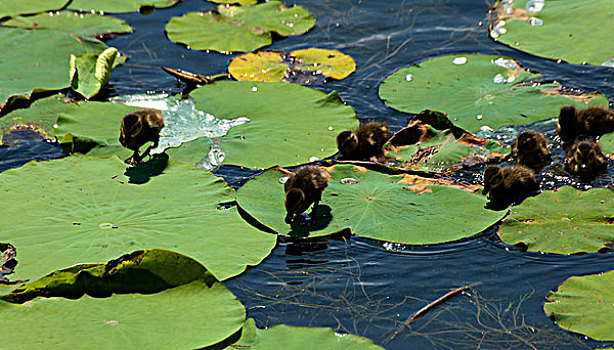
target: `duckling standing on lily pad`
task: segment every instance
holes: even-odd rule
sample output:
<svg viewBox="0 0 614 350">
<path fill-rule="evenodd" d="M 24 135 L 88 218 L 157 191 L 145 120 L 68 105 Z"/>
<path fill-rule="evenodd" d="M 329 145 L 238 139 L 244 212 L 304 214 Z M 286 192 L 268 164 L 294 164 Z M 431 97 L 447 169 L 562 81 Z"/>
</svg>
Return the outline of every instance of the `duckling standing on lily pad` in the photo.
<svg viewBox="0 0 614 350">
<path fill-rule="evenodd" d="M 316 165 L 306 165 L 298 168 L 293 172 L 287 172 L 288 177 L 285 183 L 285 205 L 287 213 L 284 221 L 289 224 L 299 215 L 303 213 L 313 204 L 312 212 L 309 216 L 311 220 L 311 224 L 315 223 L 315 219 L 318 205 L 323 191 L 327 186 L 332 176 L 323 168 Z"/>
<path fill-rule="evenodd" d="M 534 173 L 531 169 L 521 165 L 506 166 L 504 167 L 492 165 L 485 168 L 483 176 L 484 188 L 482 192 L 483 196 L 487 194 L 490 202 L 487 207 L 494 207 L 502 209 L 514 204 L 520 204 L 526 197 L 534 195 L 539 192 L 539 186 Z"/>
<path fill-rule="evenodd" d="M 556 132 L 563 141 L 572 141 L 578 138 L 597 137 L 607 133 L 614 132 L 614 111 L 601 107 L 590 107 L 579 111 L 573 106 L 563 106 L 560 110 Z"/>
<path fill-rule="evenodd" d="M 351 131 L 342 131 L 337 137 L 337 143 L 340 154 L 338 159 L 347 160 L 366 160 L 377 161 L 383 154 L 382 148 L 391 135 L 390 131 L 386 123 L 378 122 L 369 122 L 359 126 L 357 130 Z"/>
<path fill-rule="evenodd" d="M 158 146 L 160 132 L 164 125 L 163 119 L 160 111 L 152 109 L 145 109 L 132 112 L 127 114 L 122 118 L 120 132 L 120 136 L 119 140 L 122 145 L 127 148 L 134 151 L 133 155 L 125 160 L 124 162 L 131 165 L 135 165 L 141 163 L 143 158 L 148 155 L 150 150 Z M 153 142 L 142 155 L 139 155 L 139 150 L 146 142 Z"/>
<path fill-rule="evenodd" d="M 546 165 L 550 163 L 551 159 L 551 154 L 548 148 L 548 143 L 546 138 L 541 132 L 533 130 L 525 130 L 518 134 L 511 148 L 511 152 L 515 157 L 516 163 L 527 167 L 538 172 Z"/>
<path fill-rule="evenodd" d="M 589 179 L 595 177 L 598 173 L 607 170 L 607 160 L 598 144 L 590 140 L 582 140 L 574 143 L 567 153 L 565 163 L 565 170 L 570 173 L 581 177 L 582 178 Z"/>
</svg>

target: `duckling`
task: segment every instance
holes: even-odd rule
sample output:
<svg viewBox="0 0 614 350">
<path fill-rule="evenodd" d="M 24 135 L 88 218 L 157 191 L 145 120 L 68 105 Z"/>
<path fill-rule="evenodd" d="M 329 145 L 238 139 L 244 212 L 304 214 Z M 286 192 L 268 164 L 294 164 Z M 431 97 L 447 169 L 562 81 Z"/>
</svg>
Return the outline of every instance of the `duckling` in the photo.
<svg viewBox="0 0 614 350">
<path fill-rule="evenodd" d="M 539 171 L 546 165 L 550 163 L 551 159 L 551 154 L 547 147 L 548 143 L 545 137 L 541 132 L 533 130 L 525 130 L 518 134 L 511 148 L 511 154 L 515 156 L 516 163 L 530 168 L 535 171 Z"/>
<path fill-rule="evenodd" d="M 158 110 L 150 109 L 145 109 L 126 114 L 122 119 L 121 124 L 119 141 L 125 147 L 134 151 L 133 155 L 123 162 L 133 165 L 141 163 L 143 158 L 148 155 L 150 150 L 158 146 L 160 130 L 165 126 L 161 114 Z M 149 141 L 153 141 L 153 145 L 149 146 L 143 154 L 139 155 L 139 148 Z"/>
<path fill-rule="evenodd" d="M 369 122 L 359 126 L 357 130 L 351 131 L 342 131 L 337 137 L 337 143 L 340 154 L 339 159 L 352 160 L 367 160 L 376 161 L 383 153 L 382 147 L 391 135 L 387 124 L 380 122 Z"/>
<path fill-rule="evenodd" d="M 565 164 L 565 170 L 570 173 L 585 178 L 590 178 L 595 176 L 599 172 L 606 170 L 607 166 L 607 160 L 598 144 L 590 140 L 583 140 L 581 141 L 576 141 L 567 153 Z"/>
<path fill-rule="evenodd" d="M 284 221 L 289 224 L 293 221 L 296 216 L 304 212 L 313 204 L 313 208 L 309 217 L 313 219 L 312 224 L 314 223 L 318 205 L 323 191 L 327 186 L 332 176 L 326 170 L 316 165 L 308 165 L 297 168 L 294 172 L 290 173 L 285 185 L 285 205 L 287 213 Z"/>
<path fill-rule="evenodd" d="M 531 169 L 521 165 L 508 166 L 504 167 L 492 165 L 487 167 L 484 171 L 483 177 L 484 187 L 482 194 L 485 195 L 488 193 L 488 198 L 490 201 L 506 207 L 512 204 L 519 204 L 527 197 L 536 194 L 539 190 L 539 186 L 534 173 Z"/>
<path fill-rule="evenodd" d="M 563 106 L 560 110 L 556 132 L 564 142 L 588 136 L 591 137 L 597 137 L 607 133 L 614 132 L 614 111 L 601 107 L 590 107 L 579 111 L 573 106 Z"/>
</svg>

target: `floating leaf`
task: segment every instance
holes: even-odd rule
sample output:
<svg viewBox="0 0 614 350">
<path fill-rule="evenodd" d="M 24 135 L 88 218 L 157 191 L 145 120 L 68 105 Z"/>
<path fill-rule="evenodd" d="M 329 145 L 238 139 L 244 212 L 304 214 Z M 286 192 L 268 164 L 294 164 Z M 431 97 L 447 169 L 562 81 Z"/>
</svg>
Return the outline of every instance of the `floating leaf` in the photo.
<svg viewBox="0 0 614 350">
<path fill-rule="evenodd" d="M 176 250 L 199 261 L 220 280 L 239 274 L 249 265 L 256 265 L 274 248 L 276 237 L 259 231 L 243 221 L 235 208 L 222 210 L 220 204 L 234 201 L 234 191 L 219 178 L 189 166 L 153 161 L 130 169 L 118 158 L 98 159 L 76 155 L 64 159 L 27 164 L 20 168 L 8 170 L 0 174 L 0 189 L 4 203 L 3 224 L 7 228 L 2 238 L 16 247 L 18 263 L 13 279 L 29 279 L 38 278 L 61 267 L 79 263 L 93 263 L 107 261 L 126 252 L 141 249 L 160 248 Z M 145 183 L 137 186 L 129 182 Z"/>
<path fill-rule="evenodd" d="M 63 11 L 56 13 L 45 13 L 32 16 L 20 16 L 1 23 L 2 26 L 26 29 L 49 29 L 61 31 L 78 36 L 91 37 L 104 37 L 113 34 L 133 33 L 132 27 L 122 20 L 113 17 L 87 13 L 80 13 L 68 11 Z"/>
<path fill-rule="evenodd" d="M 237 200 L 241 208 L 261 223 L 279 233 L 290 235 L 322 236 L 350 228 L 356 235 L 381 240 L 411 244 L 432 244 L 452 241 L 467 237 L 482 231 L 502 218 L 505 213 L 491 211 L 484 208 L 487 199 L 460 189 L 434 185 L 427 188 L 415 184 L 411 178 L 404 179 L 400 176 L 390 176 L 349 165 L 336 165 L 331 172 L 332 179 L 323 193 L 315 225 L 311 228 L 291 227 L 285 223 L 284 188 L 278 179 L 284 175 L 273 170 L 268 170 L 252 179 L 237 191 Z M 358 181 L 340 183 L 344 178 L 352 178 Z M 412 182 L 409 186 L 405 182 Z"/>
<path fill-rule="evenodd" d="M 614 159 L 614 133 L 609 133 L 604 135 L 599 139 L 598 143 L 602 149 L 603 154 L 609 154 L 610 158 Z"/>
<path fill-rule="evenodd" d="M 493 21 L 490 28 L 490 34 L 493 39 L 511 47 L 534 55 L 551 59 L 561 59 L 571 63 L 579 64 L 585 62 L 595 65 L 606 65 L 614 56 L 614 42 L 610 40 L 612 27 L 608 25 L 612 21 L 611 0 L 587 0 L 583 1 L 567 0 L 547 1 L 519 0 L 514 2 L 508 1 L 497 1 L 493 6 L 493 11 L 497 13 L 498 17 L 497 21 Z"/>
<path fill-rule="evenodd" d="M 58 96 L 52 96 L 54 97 L 44 98 L 34 101 L 30 107 L 26 109 L 18 109 L 14 110 L 0 118 L 0 144 L 2 144 L 2 139 L 6 133 L 18 130 L 30 129 L 44 136 L 45 140 L 51 140 L 55 139 L 54 124 L 56 123 L 58 114 L 66 110 L 71 108 L 71 104 L 61 102 Z"/>
<path fill-rule="evenodd" d="M 556 324 L 560 327 L 573 332 L 582 334 L 597 340 L 606 341 L 614 341 L 614 335 L 611 328 L 614 323 L 614 270 L 603 273 L 581 276 L 573 276 L 569 278 L 558 287 L 556 291 L 549 292 L 544 308 L 545 313 L 555 320 Z"/>
<path fill-rule="evenodd" d="M 313 27 L 315 23 L 314 17 L 301 6 L 286 7 L 281 1 L 270 1 L 253 6 L 246 7 L 219 5 L 216 11 L 204 12 L 191 12 L 179 17 L 172 17 L 165 28 L 170 41 L 186 44 L 190 48 L 198 50 L 211 50 L 225 52 L 233 51 L 246 52 L 254 50 L 272 43 L 271 31 L 283 36 L 301 35 Z"/>
<path fill-rule="evenodd" d="M 287 56 L 282 51 L 270 50 L 263 50 L 256 53 L 248 53 L 234 58 L 230 63 L 228 69 L 229 73 L 237 80 L 242 81 L 253 81 L 278 82 L 295 75 L 305 72 L 335 79 L 342 79 L 346 77 L 355 70 L 355 62 L 351 57 L 335 50 L 313 48 L 290 52 Z"/>
<path fill-rule="evenodd" d="M 254 320 L 250 318 L 245 323 L 243 327 L 241 337 L 237 343 L 237 347 L 245 347 L 255 350 L 259 349 L 263 350 L 270 349 L 320 349 L 335 350 L 340 349 L 357 350 L 368 349 L 373 350 L 382 348 L 376 345 L 369 339 L 349 334 L 337 333 L 332 328 L 316 327 L 300 327 L 284 325 L 278 325 L 264 329 L 260 329 L 256 328 Z"/>
<path fill-rule="evenodd" d="M 21 0 L 19 1 L 4 1 L 0 2 L 0 18 L 15 16 L 21 14 L 32 14 L 50 10 L 58 10 L 65 6 L 68 0 Z"/>
<path fill-rule="evenodd" d="M 559 83 L 534 84 L 532 80 L 540 76 L 521 68 L 517 62 L 511 58 L 497 56 L 473 54 L 464 56 L 457 55 L 436 57 L 407 68 L 400 69 L 385 79 L 379 90 L 379 95 L 388 106 L 404 112 L 417 113 L 425 109 L 433 109 L 447 112 L 455 125 L 469 132 L 477 132 L 483 125 L 495 129 L 508 125 L 524 125 L 537 121 L 557 117 L 560 107 L 567 105 L 574 105 L 582 109 L 588 106 L 608 106 L 607 99 L 602 94 L 578 95 L 567 95 Z"/>
<path fill-rule="evenodd" d="M 528 198 L 520 205 L 512 207 L 510 216 L 503 221 L 498 234 L 505 243 L 513 245 L 520 244 L 526 245 L 529 251 L 565 254 L 584 252 L 595 252 L 602 248 L 606 248 L 606 244 L 614 242 L 614 231 L 611 226 L 614 218 L 614 194 L 612 190 L 601 188 L 593 188 L 587 191 L 577 190 L 570 186 L 564 186 L 554 191 L 546 191 L 535 197 Z"/>
<path fill-rule="evenodd" d="M 144 7 L 150 7 L 163 8 L 172 6 L 178 3 L 181 0 L 73 0 L 67 8 L 84 12 L 89 12 L 93 11 L 96 12 L 119 13 L 140 11 L 139 10 Z"/>
<path fill-rule="evenodd" d="M 70 80 L 72 89 L 88 99 L 96 95 L 103 86 L 107 84 L 110 78 L 111 71 L 119 51 L 115 48 L 109 47 L 99 54 L 88 54 L 77 56 L 71 54 L 70 59 Z"/>
<path fill-rule="evenodd" d="M 241 6 L 249 6 L 257 4 L 257 0 L 207 0 L 214 3 L 223 4 L 233 4 L 231 5 L 237 4 Z"/>
</svg>

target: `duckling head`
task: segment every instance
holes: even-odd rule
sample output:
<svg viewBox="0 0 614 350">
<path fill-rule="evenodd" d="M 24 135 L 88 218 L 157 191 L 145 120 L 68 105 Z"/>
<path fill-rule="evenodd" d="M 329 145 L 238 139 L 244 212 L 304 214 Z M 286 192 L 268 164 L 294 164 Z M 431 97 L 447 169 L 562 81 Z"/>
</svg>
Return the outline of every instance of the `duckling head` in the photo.
<svg viewBox="0 0 614 350">
<path fill-rule="evenodd" d="M 533 150 L 537 148 L 538 146 L 538 141 L 536 137 L 532 133 L 526 132 L 522 132 L 518 134 L 517 139 L 518 148 L 520 149 L 527 150 Z"/>
<path fill-rule="evenodd" d="M 577 115 L 577 109 L 573 106 L 565 106 L 560 109 L 556 131 L 556 133 L 565 139 L 568 135 L 574 128 L 575 123 Z"/>
<path fill-rule="evenodd" d="M 503 183 L 503 171 L 501 167 L 497 166 L 489 166 L 484 170 L 483 177 L 484 188 L 481 194 L 485 195 L 493 188 L 500 187 Z"/>
<path fill-rule="evenodd" d="M 127 148 L 134 150 L 138 149 L 142 145 L 138 145 L 137 141 L 136 136 L 142 131 L 143 127 L 141 120 L 138 115 L 131 113 L 124 116 L 121 123 L 120 134 L 119 140 L 122 145 Z"/>
<path fill-rule="evenodd" d="M 350 154 L 355 151 L 358 147 L 358 138 L 355 132 L 349 131 L 342 131 L 337 137 L 337 143 L 338 149 L 342 155 L 346 155 Z"/>
<path fill-rule="evenodd" d="M 599 154 L 601 151 L 598 145 L 592 142 L 586 141 L 581 141 L 576 145 L 575 150 L 572 156 L 573 160 L 571 166 L 570 165 L 572 172 L 582 175 L 590 175 L 595 170 L 599 168 Z"/>
<path fill-rule="evenodd" d="M 305 194 L 301 189 L 296 188 L 292 188 L 286 192 L 285 201 L 285 205 L 287 213 L 285 220 L 289 225 L 297 214 L 301 214 L 307 208 L 304 208 L 306 199 Z"/>
</svg>

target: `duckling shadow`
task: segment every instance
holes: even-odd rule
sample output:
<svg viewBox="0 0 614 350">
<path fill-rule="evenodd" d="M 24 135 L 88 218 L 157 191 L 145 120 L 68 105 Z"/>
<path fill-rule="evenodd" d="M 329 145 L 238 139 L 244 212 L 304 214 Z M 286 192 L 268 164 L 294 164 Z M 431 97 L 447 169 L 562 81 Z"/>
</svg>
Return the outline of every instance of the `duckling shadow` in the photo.
<svg viewBox="0 0 614 350">
<path fill-rule="evenodd" d="M 129 178 L 129 183 L 139 184 L 143 184 L 148 182 L 152 177 L 162 174 L 164 170 L 168 164 L 169 156 L 164 153 L 152 156 L 147 162 L 141 163 L 131 167 L 127 168 L 124 174 Z"/>
<path fill-rule="evenodd" d="M 319 205 L 316 212 L 315 221 L 313 223 L 295 220 L 290 224 L 291 231 L 286 234 L 289 236 L 295 238 L 303 238 L 308 237 L 310 232 L 325 229 L 332 220 L 332 209 L 327 205 Z"/>
</svg>

